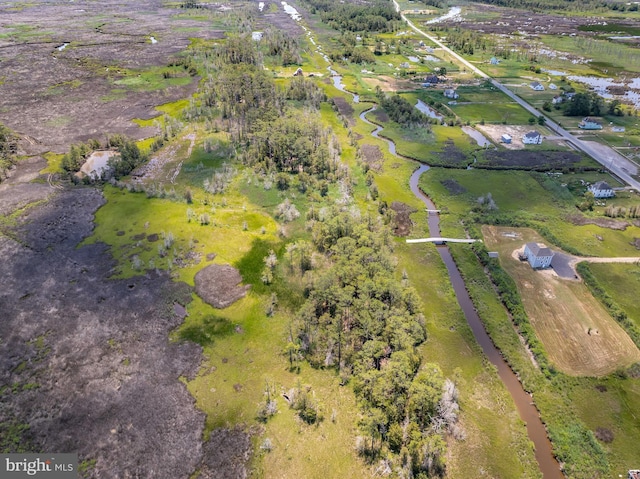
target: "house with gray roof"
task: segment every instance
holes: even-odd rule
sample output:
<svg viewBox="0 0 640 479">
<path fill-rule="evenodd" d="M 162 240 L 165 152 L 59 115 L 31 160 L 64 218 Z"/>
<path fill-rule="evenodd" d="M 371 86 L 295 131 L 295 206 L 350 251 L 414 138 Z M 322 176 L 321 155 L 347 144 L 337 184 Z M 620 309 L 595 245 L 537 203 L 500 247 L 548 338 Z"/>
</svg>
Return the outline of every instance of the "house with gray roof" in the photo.
<svg viewBox="0 0 640 479">
<path fill-rule="evenodd" d="M 535 131 L 530 131 L 523 136 L 522 140 L 523 144 L 541 144 L 542 142 L 542 136 L 539 132 Z"/>
<path fill-rule="evenodd" d="M 544 91 L 544 86 L 540 83 L 536 81 L 530 83 L 530 88 L 531 88 L 536 91 Z"/>
<path fill-rule="evenodd" d="M 615 194 L 611 186 L 604 181 L 598 181 L 587 188 L 594 196 L 594 198 L 612 198 Z"/>
<path fill-rule="evenodd" d="M 525 246 L 523 255 L 529 263 L 533 269 L 541 269 L 549 267 L 553 258 L 554 252 L 546 246 L 541 246 L 535 242 L 529 242 Z"/>
</svg>

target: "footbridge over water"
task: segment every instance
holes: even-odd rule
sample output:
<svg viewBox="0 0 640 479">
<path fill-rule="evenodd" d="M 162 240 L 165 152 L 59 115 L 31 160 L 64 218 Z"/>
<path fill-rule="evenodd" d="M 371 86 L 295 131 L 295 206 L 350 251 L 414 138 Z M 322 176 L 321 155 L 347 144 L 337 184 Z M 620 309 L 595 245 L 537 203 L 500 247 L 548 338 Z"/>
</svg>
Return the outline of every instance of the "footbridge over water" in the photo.
<svg viewBox="0 0 640 479">
<path fill-rule="evenodd" d="M 410 244 L 419 243 L 425 243 L 430 242 L 441 245 L 448 243 L 467 243 L 482 242 L 482 240 L 476 239 L 457 238 L 435 237 L 428 237 L 430 238 L 411 239 L 407 239 L 406 243 Z"/>
</svg>

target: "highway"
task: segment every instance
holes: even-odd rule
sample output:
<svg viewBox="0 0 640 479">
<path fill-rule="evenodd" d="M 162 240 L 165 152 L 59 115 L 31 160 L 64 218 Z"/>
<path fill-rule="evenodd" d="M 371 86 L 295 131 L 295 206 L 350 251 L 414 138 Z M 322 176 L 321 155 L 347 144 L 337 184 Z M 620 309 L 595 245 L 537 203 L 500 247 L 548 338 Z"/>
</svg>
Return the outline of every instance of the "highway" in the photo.
<svg viewBox="0 0 640 479">
<path fill-rule="evenodd" d="M 401 14 L 401 18 L 407 23 L 409 27 L 441 48 L 454 58 L 467 69 L 480 77 L 491 81 L 494 87 L 503 92 L 537 118 L 542 115 L 546 121 L 545 125 L 572 146 L 588 155 L 607 169 L 615 176 L 636 190 L 640 192 L 640 182 L 631 176 L 638 173 L 638 166 L 608 146 L 580 140 L 517 95 L 513 92 L 452 50 L 436 38 L 418 28 L 401 13 L 397 0 L 392 0 L 397 12 Z"/>
</svg>

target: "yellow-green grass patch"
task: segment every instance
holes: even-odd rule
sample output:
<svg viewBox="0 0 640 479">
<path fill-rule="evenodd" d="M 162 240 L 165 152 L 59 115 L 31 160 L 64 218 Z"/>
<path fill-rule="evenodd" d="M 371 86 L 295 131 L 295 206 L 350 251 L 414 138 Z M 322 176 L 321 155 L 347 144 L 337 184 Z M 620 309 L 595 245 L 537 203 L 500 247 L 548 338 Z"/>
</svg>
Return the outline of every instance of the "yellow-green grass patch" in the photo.
<svg viewBox="0 0 640 479">
<path fill-rule="evenodd" d="M 41 174 L 53 174 L 62 172 L 61 164 L 64 154 L 59 154 L 51 152 L 48 152 L 42 155 L 46 160 L 48 164 L 47 167 L 40 171 Z"/>
</svg>

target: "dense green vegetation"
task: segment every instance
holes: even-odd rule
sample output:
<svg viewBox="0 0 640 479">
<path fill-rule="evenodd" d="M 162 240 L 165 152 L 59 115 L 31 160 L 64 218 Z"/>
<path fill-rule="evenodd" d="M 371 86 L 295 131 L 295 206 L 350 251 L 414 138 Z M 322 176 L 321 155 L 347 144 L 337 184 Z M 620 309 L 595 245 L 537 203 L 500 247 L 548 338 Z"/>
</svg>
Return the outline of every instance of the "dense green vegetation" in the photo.
<svg viewBox="0 0 640 479">
<path fill-rule="evenodd" d="M 344 30 L 358 32 L 391 32 L 396 30 L 400 27 L 401 23 L 400 15 L 396 12 L 391 3 L 383 0 L 374 0 L 373 2 L 364 4 L 347 4 L 339 2 L 335 0 L 305 0 L 311 6 L 310 11 L 313 13 L 319 12 L 323 21 L 336 30 Z"/>
<path fill-rule="evenodd" d="M 430 118 L 426 115 L 418 110 L 410 103 L 398 94 L 387 95 L 378 88 L 376 95 L 380 105 L 394 122 L 404 127 L 411 128 L 419 127 L 422 128 L 430 124 Z"/>
</svg>

